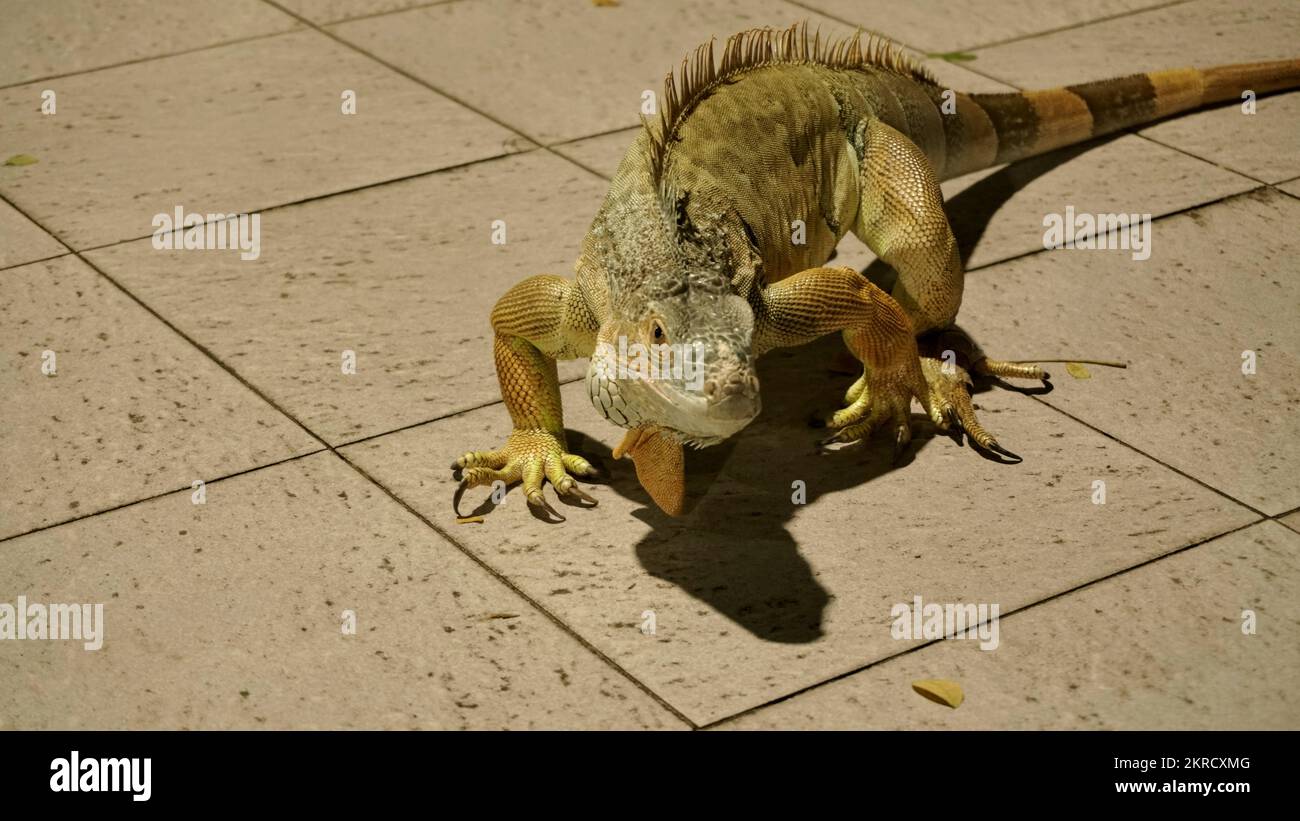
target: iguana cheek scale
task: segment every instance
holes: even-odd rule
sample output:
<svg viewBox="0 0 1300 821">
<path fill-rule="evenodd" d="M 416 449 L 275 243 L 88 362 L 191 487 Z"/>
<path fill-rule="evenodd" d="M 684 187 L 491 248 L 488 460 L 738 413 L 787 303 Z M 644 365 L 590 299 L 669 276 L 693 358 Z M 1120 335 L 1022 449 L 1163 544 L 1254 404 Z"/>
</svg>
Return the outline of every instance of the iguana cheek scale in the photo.
<svg viewBox="0 0 1300 821">
<path fill-rule="evenodd" d="M 840 410 L 827 420 L 833 442 L 853 442 L 887 426 L 900 450 L 910 439 L 909 405 L 915 397 L 941 430 L 960 426 L 976 446 L 1013 457 L 977 420 L 969 395 L 970 373 L 1024 379 L 1046 379 L 1041 366 L 989 359 L 954 326 L 965 280 L 956 241 L 944 212 L 939 182 L 1207 105 L 1300 86 L 1300 60 L 1160 71 L 1040 91 L 988 94 L 951 93 L 888 41 L 860 36 L 826 42 L 799 23 L 784 30 L 749 30 L 728 38 L 718 62 L 710 41 L 666 78 L 659 121 L 647 124 L 630 147 L 580 249 L 573 280 L 545 274 L 520 281 L 501 298 L 491 314 L 497 375 L 515 429 L 500 449 L 465 453 L 451 465 L 461 480 L 456 499 L 470 486 L 520 482 L 534 514 L 562 521 L 541 492 L 548 480 L 563 501 L 594 503 L 573 478 L 597 475 L 591 463 L 567 451 L 555 360 L 603 354 L 593 359 L 587 390 L 597 411 L 630 431 L 614 453 L 632 458 L 641 484 L 662 509 L 676 516 L 684 505 L 683 445 L 710 446 L 740 429 L 759 412 L 755 359 L 772 348 L 799 345 L 837 331 L 862 367 Z M 675 376 L 610 381 L 608 353 L 620 339 L 645 344 L 691 345 L 704 352 L 702 381 Z M 825 266 L 839 240 L 851 231 L 897 274 L 887 293 L 852 269 Z M 945 348 L 959 350 L 968 367 L 946 367 L 937 355 Z"/>
</svg>

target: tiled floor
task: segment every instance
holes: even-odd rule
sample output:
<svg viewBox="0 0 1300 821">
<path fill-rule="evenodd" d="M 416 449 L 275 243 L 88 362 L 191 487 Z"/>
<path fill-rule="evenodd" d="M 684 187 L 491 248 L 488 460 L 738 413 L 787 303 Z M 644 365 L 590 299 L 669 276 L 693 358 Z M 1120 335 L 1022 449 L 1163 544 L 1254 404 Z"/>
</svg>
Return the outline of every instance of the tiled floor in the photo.
<svg viewBox="0 0 1300 821">
<path fill-rule="evenodd" d="M 1001 466 L 923 427 L 908 461 L 893 468 L 881 443 L 817 456 L 806 417 L 835 403 L 849 380 L 827 368 L 840 343 L 832 338 L 763 362 L 764 415 L 731 442 L 690 455 L 690 510 L 674 520 L 652 508 L 627 465 L 607 458 L 621 432 L 599 419 L 575 383 L 563 388 L 573 441 L 614 468 L 612 482 L 591 488 L 602 504 L 551 527 L 531 517 L 516 490 L 480 524 L 456 524 L 448 462 L 463 451 L 496 445 L 509 427 L 491 363 L 488 310 L 508 285 L 533 272 L 566 273 L 613 170 L 636 131 L 640 94 L 708 36 L 807 18 L 831 33 L 861 24 L 920 52 L 967 52 L 975 59 L 928 62 L 946 84 L 978 91 L 1051 85 L 1146 69 L 1298 56 L 1300 17 L 1289 0 L 889 3 L 872 0 L 626 0 L 608 7 L 581 0 L 237 0 L 225 4 L 0 0 L 0 159 L 27 153 L 37 164 L 0 166 L 0 602 L 102 602 L 107 636 L 95 652 L 70 641 L 0 641 L 0 727 L 786 728 L 1299 727 L 1300 621 L 1300 280 L 1300 92 L 1261 98 L 1252 117 L 1229 105 L 944 186 L 971 272 L 960 322 L 996 356 L 1126 361 L 1076 380 L 1057 365 L 1054 391 L 1031 396 L 994 389 L 977 397 L 986 423 L 1026 461 Z M 1064 209 L 1153 214 L 1152 257 L 1140 263 L 1127 251 L 1042 251 L 1042 216 Z M 261 252 L 154 250 L 152 217 L 180 207 L 199 214 L 261 213 Z M 893 606 L 923 602 L 997 604 L 998 646 L 897 636 Z M 961 682 L 967 699 L 955 710 L 919 697 L 910 683 L 931 677 Z M 871 254 L 847 240 L 838 261 L 866 267 Z M 586 365 L 562 362 L 561 379 L 576 380 Z M 791 503 L 793 481 L 806 485 L 807 505 Z M 344 92 L 355 91 L 356 115 L 340 112 Z"/>
</svg>

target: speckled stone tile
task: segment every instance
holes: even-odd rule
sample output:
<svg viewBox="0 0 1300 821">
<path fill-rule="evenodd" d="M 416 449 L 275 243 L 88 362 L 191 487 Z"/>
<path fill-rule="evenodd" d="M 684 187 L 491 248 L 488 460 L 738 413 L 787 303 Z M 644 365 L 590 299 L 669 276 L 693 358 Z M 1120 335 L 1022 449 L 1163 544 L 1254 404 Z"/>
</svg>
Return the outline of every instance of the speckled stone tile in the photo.
<svg viewBox="0 0 1300 821">
<path fill-rule="evenodd" d="M 1128 370 L 1092 367 L 1090 379 L 1076 380 L 1054 365 L 1056 389 L 1044 400 L 1271 516 L 1300 506 L 1300 357 L 1300 328 L 1294 320 L 1300 294 L 1293 263 L 1300 251 L 1300 237 L 1279 227 L 1300 222 L 1300 202 L 1267 189 L 1153 223 L 1150 260 L 1134 260 L 1128 250 L 1057 250 L 1012 261 L 971 275 L 959 319 L 994 357 L 1009 358 L 1081 358 L 1128 361 Z M 1243 352 L 1256 352 L 1256 374 L 1243 375 Z"/>
<path fill-rule="evenodd" d="M 539 6 L 516 0 L 482 0 L 470 3 L 452 3 L 338 25 L 331 31 L 546 144 L 565 141 L 638 124 L 643 91 L 661 92 L 664 75 L 710 36 L 718 37 L 718 56 L 727 36 L 746 28 L 787 25 L 806 18 L 826 34 L 847 33 L 849 28 L 779 0 L 723 0 L 705 3 L 679 0 L 600 7 L 588 2 Z M 466 41 L 493 43 L 490 49 L 470 51 L 458 46 Z"/>
<path fill-rule="evenodd" d="M 952 52 L 1079 24 L 1159 4 L 1163 0 L 1101 0 L 1085 3 L 1064 3 L 1047 0 L 913 0 L 904 4 L 893 0 L 805 0 L 804 4 L 836 18 L 888 36 L 915 48 L 933 52 Z"/>
<path fill-rule="evenodd" d="M 604 195 L 605 183 L 565 160 L 538 151 L 264 213 L 261 257 L 246 262 L 235 252 L 156 251 L 148 239 L 90 252 L 88 257 L 333 445 L 498 400 L 489 316 L 495 301 L 518 281 L 538 273 L 571 274 L 580 243 Z M 492 244 L 494 220 L 505 221 L 505 245 Z M 356 373 L 343 373 L 343 351 L 356 353 Z M 583 368 L 571 364 L 562 369 L 564 379 L 582 374 Z"/>
<path fill-rule="evenodd" d="M 37 2 L 0 0 L 0 81 L 0 87 L 49 77 L 87 71 L 110 65 L 168 55 L 239 39 L 290 30 L 300 25 L 292 17 L 259 0 L 230 0 L 217 4 L 202 0 L 173 0 L 164 4 L 145 0 L 44 0 Z M 59 94 L 65 80 L 51 86 Z"/>
<path fill-rule="evenodd" d="M 1300 179 L 1296 179 L 1288 182 L 1276 185 L 1278 189 L 1293 196 L 1293 197 L 1300 198 Z"/>
<path fill-rule="evenodd" d="M 66 248 L 29 219 L 7 203 L 0 201 L 0 268 L 10 267 L 37 260 L 50 258 L 67 252 Z M 0 176 L 7 169 L 0 167 Z"/>
<path fill-rule="evenodd" d="M 0 470 L 0 538 L 55 523 L 285 458 L 320 447 L 315 440 L 73 256 L 0 271 L 0 420 L 0 451 L 5 455 Z M 47 361 L 54 365 L 54 375 L 41 372 Z"/>
<path fill-rule="evenodd" d="M 337 22 L 358 17 L 382 14 L 409 9 L 418 6 L 434 5 L 439 0 L 378 0 L 276 0 L 281 6 L 319 25 Z M 451 2 L 454 0 L 441 0 L 441 2 Z"/>
<path fill-rule="evenodd" d="M 825 366 L 843 346 L 834 336 L 817 345 L 762 360 L 765 413 L 736 440 L 688 455 L 690 513 L 674 520 L 650 508 L 628 462 L 609 463 L 609 450 L 623 432 L 597 417 L 579 383 L 563 389 L 573 449 L 604 459 L 615 475 L 611 486 L 590 486 L 601 505 L 592 511 L 556 506 L 570 517 L 560 526 L 532 519 L 516 487 L 482 524 L 456 525 L 450 504 L 454 486 L 445 464 L 467 450 L 500 446 L 510 430 L 501 404 L 347 447 L 342 452 L 477 554 L 696 723 L 714 721 L 898 652 L 888 630 L 892 605 L 921 594 L 926 600 L 998 602 L 1006 611 L 1252 521 L 1252 513 L 1028 398 L 999 392 L 979 396 L 984 422 L 1027 460 L 1020 467 L 995 464 L 945 438 L 931 438 L 921 429 L 914 460 L 892 472 L 885 442 L 818 457 L 806 420 L 812 411 L 833 406 L 850 379 L 828 374 Z M 467 494 L 461 510 L 467 514 L 490 495 L 482 487 Z M 805 482 L 807 506 L 792 504 L 794 481 Z M 1109 488 L 1105 505 L 1091 502 L 1096 479 Z M 656 622 L 654 636 L 640 630 L 650 617 Z"/>
<path fill-rule="evenodd" d="M 179 493 L 14 540 L 0 550 L 4 602 L 102 603 L 105 637 L 100 650 L 88 651 L 76 641 L 0 641 L 0 727 L 27 729 L 266 728 L 666 728 L 686 725 L 334 455 L 319 454 L 210 485 L 206 505 L 193 506 L 188 493 Z M 355 635 L 344 634 L 345 610 L 355 614 Z"/>
<path fill-rule="evenodd" d="M 986 652 L 971 640 L 944 641 L 720 725 L 736 729 L 897 729 L 1254 729 L 1259 730 L 1300 729 L 1300 703 L 1293 685 L 1300 668 L 1300 646 L 1293 637 L 1300 618 L 1300 535 L 1267 521 L 1000 620 L 998 649 Z M 913 680 L 947 678 L 962 684 L 966 699 L 956 710 L 925 700 L 910 689 Z M 1244 633 L 1244 610 L 1255 611 L 1255 634 Z"/>
<path fill-rule="evenodd" d="M 1300 92 L 1264 96 L 1256 101 L 1255 114 L 1249 115 L 1237 104 L 1175 118 L 1141 131 L 1142 135 L 1264 182 L 1275 183 L 1300 175 Z"/>
<path fill-rule="evenodd" d="M 1021 88 L 1036 88 L 1060 86 L 1154 70 L 1189 66 L 1204 67 L 1223 64 L 1294 58 L 1300 27 L 1300 4 L 1287 0 L 1261 0 L 1247 5 L 1223 0 L 1192 0 L 1090 25 L 978 50 L 973 67 L 988 75 Z"/>
<path fill-rule="evenodd" d="M 1257 182 L 1182 153 L 1130 134 L 1106 141 L 1070 148 L 989 171 L 976 172 L 943 183 L 947 211 L 970 269 L 1044 249 L 1045 214 L 1062 214 L 1068 205 L 1078 213 L 1150 213 L 1155 218 L 1259 187 Z"/>
<path fill-rule="evenodd" d="M 553 146 L 554 151 L 577 162 L 608 179 L 612 178 L 618 166 L 635 140 L 640 130 L 638 126 L 606 134 Z"/>
<path fill-rule="evenodd" d="M 1300 510 L 1297 510 L 1277 520 L 1300 534 Z"/>
<path fill-rule="evenodd" d="M 80 75 L 61 81 L 57 115 L 41 115 L 37 85 L 0 90 L 0 107 L 10 113 L 0 125 L 0 143 L 40 159 L 36 165 L 2 169 L 0 192 L 55 234 L 79 249 L 153 234 L 155 214 L 172 214 L 177 206 L 200 214 L 248 212 L 515 151 L 518 138 L 491 122 L 317 32 L 306 31 Z M 346 89 L 357 93 L 357 115 L 341 113 L 341 95 Z"/>
</svg>

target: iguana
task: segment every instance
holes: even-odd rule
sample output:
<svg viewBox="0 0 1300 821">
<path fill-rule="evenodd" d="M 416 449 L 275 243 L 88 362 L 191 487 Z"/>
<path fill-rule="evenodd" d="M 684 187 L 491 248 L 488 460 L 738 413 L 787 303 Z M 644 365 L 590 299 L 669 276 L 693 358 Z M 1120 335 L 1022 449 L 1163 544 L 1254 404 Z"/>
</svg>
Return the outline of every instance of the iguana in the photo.
<svg viewBox="0 0 1300 821">
<path fill-rule="evenodd" d="M 522 482 L 528 505 L 541 519 L 563 520 L 542 495 L 545 479 L 567 503 L 596 503 L 573 478 L 599 476 L 596 466 L 567 450 L 555 360 L 590 356 L 587 389 L 598 412 L 629 431 L 613 456 L 631 456 L 641 485 L 666 513 L 681 514 L 684 500 L 683 445 L 710 446 L 740 431 L 761 409 L 754 361 L 765 352 L 839 332 L 863 371 L 844 397 L 846 406 L 825 420 L 833 441 L 850 442 L 888 425 L 898 449 L 911 440 L 910 405 L 915 397 L 940 430 L 960 428 L 980 447 L 1014 458 L 977 420 L 969 393 L 970 374 L 1046 380 L 1042 367 L 990 359 L 953 327 L 963 292 L 963 267 L 944 209 L 939 181 L 1038 154 L 1205 105 L 1300 85 L 1300 60 L 1160 71 L 1041 91 L 989 94 L 950 93 L 895 44 L 871 35 L 827 41 L 797 23 L 786 30 L 754 29 L 730 37 L 716 63 L 712 40 L 667 76 L 657 122 L 647 121 L 629 149 L 580 249 L 574 280 L 543 274 L 520 281 L 501 298 L 491 313 L 496 371 L 514 430 L 500 449 L 465 453 L 451 465 L 460 480 L 453 506 L 469 486 Z M 852 231 L 897 274 L 888 294 L 852 268 L 824 267 L 842 236 Z M 664 364 L 695 365 L 650 375 L 623 366 L 635 344 L 668 346 Z M 964 356 L 956 368 L 937 356 L 947 348 Z"/>
</svg>

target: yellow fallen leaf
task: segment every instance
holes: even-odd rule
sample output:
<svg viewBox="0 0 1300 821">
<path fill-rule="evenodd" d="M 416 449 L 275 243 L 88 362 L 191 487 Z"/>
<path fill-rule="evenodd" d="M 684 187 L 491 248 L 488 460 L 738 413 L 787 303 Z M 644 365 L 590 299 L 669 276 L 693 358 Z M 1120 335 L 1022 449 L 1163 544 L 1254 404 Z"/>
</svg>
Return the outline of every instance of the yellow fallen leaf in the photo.
<svg viewBox="0 0 1300 821">
<path fill-rule="evenodd" d="M 964 700 L 964 694 L 960 685 L 956 682 L 948 680 L 939 680 L 920 680 L 912 683 L 912 687 L 917 693 L 930 700 L 956 709 Z"/>
<path fill-rule="evenodd" d="M 38 162 L 37 158 L 26 154 L 17 154 L 8 158 L 3 164 L 7 166 L 24 166 L 34 164 Z"/>
<path fill-rule="evenodd" d="M 1091 378 L 1091 373 L 1083 364 L 1075 362 L 1068 362 L 1066 365 L 1066 371 L 1073 377 L 1077 379 L 1087 379 Z"/>
<path fill-rule="evenodd" d="M 601 7 L 614 7 L 619 5 L 619 0 L 592 0 L 594 6 Z"/>
<path fill-rule="evenodd" d="M 485 517 L 481 515 L 476 516 L 462 517 L 457 518 L 457 524 L 483 523 L 485 521 Z"/>
</svg>

